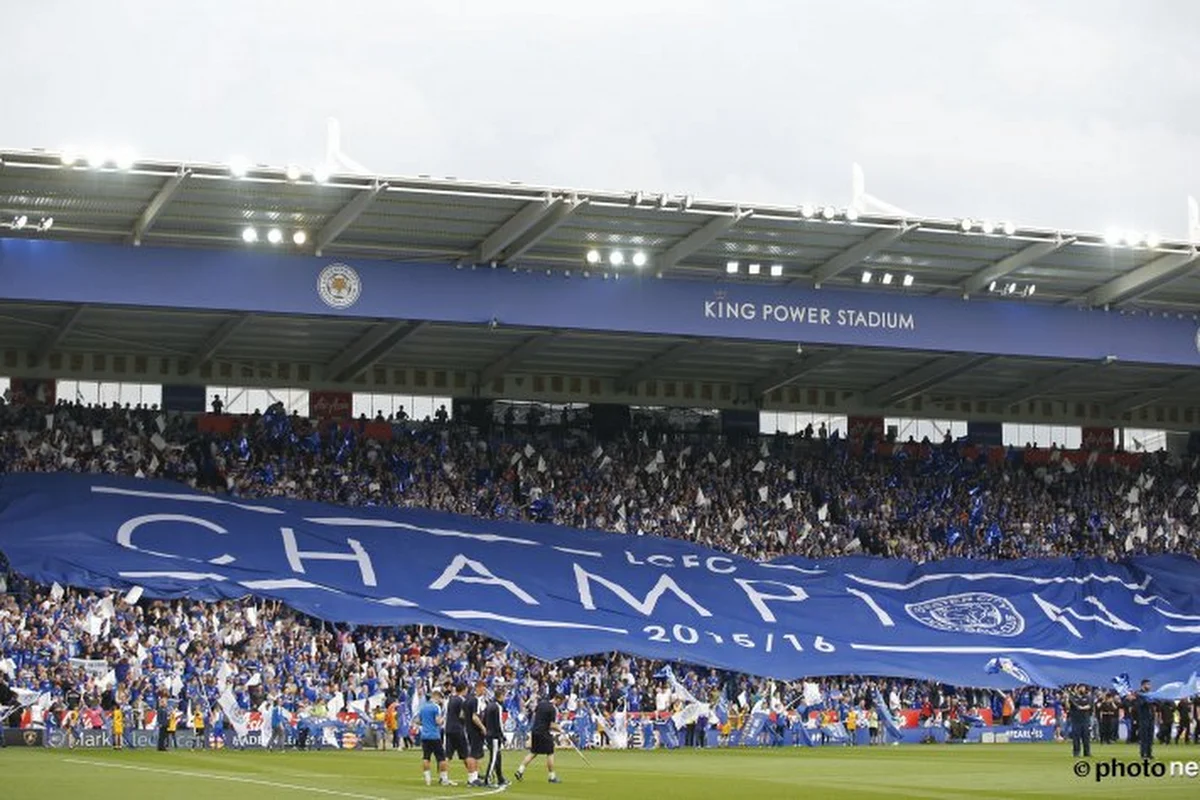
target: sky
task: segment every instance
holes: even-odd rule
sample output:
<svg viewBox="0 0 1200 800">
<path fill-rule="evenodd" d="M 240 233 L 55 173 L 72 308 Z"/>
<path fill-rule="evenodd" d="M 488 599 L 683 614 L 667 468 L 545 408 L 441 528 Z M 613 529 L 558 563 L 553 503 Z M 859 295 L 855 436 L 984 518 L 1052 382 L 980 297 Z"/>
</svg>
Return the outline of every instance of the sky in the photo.
<svg viewBox="0 0 1200 800">
<path fill-rule="evenodd" d="M 1028 226 L 1099 232 L 1115 227 L 1182 237 L 1187 234 L 1186 195 L 1200 193 L 1200 4 L 1190 0 L 825 0 L 604 0 L 438 0 L 135 2 L 131 0 L 37 0 L 5 13 L 0 34 L 0 65 L 7 77 L 0 113 L 0 148 L 129 147 L 145 158 L 314 164 L 323 159 L 326 117 L 341 119 L 344 151 L 375 172 L 678 194 L 748 204 L 849 203 L 851 163 L 863 164 L 869 193 L 921 216 L 1009 220 Z"/>
</svg>

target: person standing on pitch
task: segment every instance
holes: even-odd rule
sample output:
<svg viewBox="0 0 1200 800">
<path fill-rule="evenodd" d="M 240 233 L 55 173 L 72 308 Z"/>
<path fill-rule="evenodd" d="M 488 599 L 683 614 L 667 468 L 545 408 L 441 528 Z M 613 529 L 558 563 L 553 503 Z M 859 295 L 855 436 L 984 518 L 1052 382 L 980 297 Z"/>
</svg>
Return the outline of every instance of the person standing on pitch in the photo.
<svg viewBox="0 0 1200 800">
<path fill-rule="evenodd" d="M 434 690 L 429 699 L 419 707 L 416 718 L 419 724 L 422 750 L 422 764 L 424 781 L 427 786 L 432 784 L 431 761 L 436 761 L 440 777 L 439 784 L 445 786 L 457 785 L 448 777 L 448 765 L 442 739 L 442 729 L 443 719 L 440 707 L 442 696 L 440 691 Z"/>
<path fill-rule="evenodd" d="M 1140 749 L 1140 758 L 1145 759 L 1154 758 L 1152 754 L 1155 730 L 1155 702 L 1147 696 L 1151 689 L 1151 683 L 1149 679 L 1143 679 L 1141 683 L 1141 690 L 1134 697 L 1134 711 L 1136 716 Z"/>
<path fill-rule="evenodd" d="M 492 699 L 487 702 L 482 713 L 488 756 L 488 764 L 484 780 L 484 785 L 491 785 L 495 780 L 495 785 L 501 787 L 507 786 L 508 782 L 504 777 L 502 769 L 502 750 L 504 739 L 501 708 L 506 695 L 506 689 L 501 685 L 497 685 Z"/>
<path fill-rule="evenodd" d="M 453 690 L 454 694 L 447 701 L 445 717 L 445 740 L 446 756 L 449 761 L 459 758 L 463 760 L 470 781 L 470 775 L 477 775 L 476 766 L 468 749 L 466 728 L 469 718 L 464 716 L 466 701 L 466 684 L 461 682 L 454 685 Z"/>
<path fill-rule="evenodd" d="M 1073 757 L 1077 759 L 1081 757 L 1081 749 L 1083 758 L 1090 758 L 1091 729 L 1093 708 L 1092 700 L 1086 687 L 1081 685 L 1076 688 L 1074 695 L 1070 697 L 1069 714 L 1072 735 Z"/>
<path fill-rule="evenodd" d="M 563 699 L 551 688 L 547 699 L 540 700 L 535 709 L 532 728 L 530 753 L 526 755 L 515 774 L 518 781 L 523 780 L 525 768 L 539 755 L 546 756 L 549 783 L 560 783 L 554 768 L 554 734 L 562 734 L 563 730 L 557 721 L 558 707 Z"/>
<path fill-rule="evenodd" d="M 484 786 L 484 782 L 480 780 L 478 772 L 479 761 L 484 756 L 484 735 L 485 731 L 481 718 L 483 711 L 481 704 L 486 691 L 486 685 L 481 681 L 476 684 L 474 693 L 463 698 L 461 713 L 467 748 L 468 785 L 474 787 Z"/>
</svg>

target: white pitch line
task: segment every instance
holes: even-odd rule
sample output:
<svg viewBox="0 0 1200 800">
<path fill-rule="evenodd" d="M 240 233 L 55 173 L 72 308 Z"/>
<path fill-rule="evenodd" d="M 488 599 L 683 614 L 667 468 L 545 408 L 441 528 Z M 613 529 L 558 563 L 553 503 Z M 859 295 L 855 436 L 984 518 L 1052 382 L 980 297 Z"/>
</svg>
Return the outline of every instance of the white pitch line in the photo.
<svg viewBox="0 0 1200 800">
<path fill-rule="evenodd" d="M 310 786 L 292 784 L 238 776 L 182 770 L 138 766 L 85 759 L 66 758 L 62 761 L 69 763 L 126 770 L 214 780 L 263 786 L 362 800 L 388 800 L 381 797 Z M 480 797 L 504 791 L 508 787 L 498 787 L 488 791 L 459 795 L 463 797 Z M 446 796 L 439 795 L 417 800 L 437 800 Z"/>
</svg>

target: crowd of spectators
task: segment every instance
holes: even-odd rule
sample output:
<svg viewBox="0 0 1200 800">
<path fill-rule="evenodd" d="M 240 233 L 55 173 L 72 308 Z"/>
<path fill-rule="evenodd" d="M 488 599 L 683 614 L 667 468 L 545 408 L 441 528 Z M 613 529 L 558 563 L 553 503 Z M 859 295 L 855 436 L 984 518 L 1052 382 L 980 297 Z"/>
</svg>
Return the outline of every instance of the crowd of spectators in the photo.
<svg viewBox="0 0 1200 800">
<path fill-rule="evenodd" d="M 1025 465 L 1019 451 L 1000 462 L 965 457 L 957 443 L 926 444 L 896 456 L 849 448 L 835 437 L 809 435 L 731 440 L 695 432 L 635 431 L 603 441 L 568 425 L 477 430 L 442 419 L 420 424 L 395 420 L 388 437 L 365 436 L 366 422 L 323 427 L 275 407 L 237 421 L 228 435 L 201 434 L 194 418 L 149 408 L 58 406 L 0 406 L 0 465 L 4 471 L 100 473 L 159 478 L 246 498 L 284 496 L 341 504 L 423 507 L 493 519 L 512 519 L 686 539 L 757 559 L 795 553 L 816 558 L 860 552 L 924 561 L 950 556 L 985 558 L 1086 555 L 1110 558 L 1157 552 L 1199 553 L 1196 462 L 1159 454 L 1146 457 L 1137 471 L 1112 466 Z M 309 715 L 358 701 L 406 703 L 413 688 L 480 679 L 507 683 L 514 714 L 542 687 L 552 686 L 571 697 L 569 707 L 664 712 L 680 700 L 657 676 L 663 664 L 616 654 L 545 664 L 481 637 L 425 628 L 350 628 L 321 624 L 276 603 L 121 602 L 120 596 L 36 586 L 10 574 L 0 600 L 0 669 L 14 687 L 48 696 L 55 707 L 150 707 L 164 694 L 212 711 L 226 686 L 245 710 L 271 703 Z M 821 682 L 822 703 L 845 710 L 870 703 L 877 687 L 891 709 L 918 708 L 929 721 L 987 706 L 1000 718 L 1009 704 L 1053 706 L 1056 693 L 1016 696 L 909 681 L 847 677 Z M 678 667 L 681 684 L 707 704 L 749 709 L 769 694 L 766 681 L 706 669 Z M 778 685 L 774 702 L 796 709 L 802 685 Z M 113 667 L 109 677 L 70 659 L 101 661 Z M 104 633 L 94 629 L 103 608 Z"/>
</svg>

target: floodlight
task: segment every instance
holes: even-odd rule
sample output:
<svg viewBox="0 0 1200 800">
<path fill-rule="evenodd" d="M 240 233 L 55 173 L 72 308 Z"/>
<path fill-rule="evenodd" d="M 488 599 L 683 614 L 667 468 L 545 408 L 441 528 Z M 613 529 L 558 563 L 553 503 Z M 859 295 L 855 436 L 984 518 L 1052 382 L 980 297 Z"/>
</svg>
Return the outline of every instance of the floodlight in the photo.
<svg viewBox="0 0 1200 800">
<path fill-rule="evenodd" d="M 1142 235 L 1136 231 L 1131 230 L 1125 232 L 1123 235 L 1123 241 L 1128 245 L 1135 248 L 1143 239 Z"/>
<path fill-rule="evenodd" d="M 882 277 L 881 281 L 883 285 L 890 285 L 893 279 L 893 275 L 889 272 L 885 272 Z"/>
<path fill-rule="evenodd" d="M 905 274 L 903 281 L 903 287 L 911 287 L 914 282 L 914 276 L 911 274 Z"/>
<path fill-rule="evenodd" d="M 1161 242 L 1160 236 L 1156 233 L 1151 232 L 1146 234 L 1145 242 L 1147 247 L 1154 249 L 1160 246 Z"/>
<path fill-rule="evenodd" d="M 1121 242 L 1122 233 L 1118 230 L 1114 228 L 1109 228 L 1105 234 L 1104 239 L 1107 244 L 1111 246 L 1117 246 Z"/>
<path fill-rule="evenodd" d="M 1014 282 L 1009 282 L 1005 288 L 1005 294 L 1013 294 L 1017 289 L 1017 284 Z"/>
<path fill-rule="evenodd" d="M 726 265 L 726 270 L 727 274 L 736 274 L 739 269 L 739 261 L 728 261 Z"/>
<path fill-rule="evenodd" d="M 16 230 L 21 230 L 26 226 L 28 219 L 26 215 L 19 215 L 14 218 L 13 223 L 13 228 Z"/>
<path fill-rule="evenodd" d="M 770 268 L 770 273 L 771 277 L 781 277 L 783 273 L 783 264 L 773 264 Z"/>
<path fill-rule="evenodd" d="M 601 260 L 601 255 L 599 251 L 595 249 L 589 249 L 586 254 L 586 262 L 593 265 L 598 264 Z"/>
<path fill-rule="evenodd" d="M 1035 292 L 1036 288 L 1036 284 L 1030 283 L 1026 291 L 1027 296 L 1032 296 Z"/>
<path fill-rule="evenodd" d="M 632 257 L 632 262 L 634 266 L 640 268 L 645 266 L 647 262 L 647 257 L 645 253 L 639 250 L 634 253 Z"/>
<path fill-rule="evenodd" d="M 622 252 L 618 250 L 615 250 L 610 253 L 609 260 L 610 264 L 614 267 L 620 267 L 624 262 L 624 256 Z"/>
<path fill-rule="evenodd" d="M 984 220 L 980 224 L 981 231 L 985 234 L 990 235 L 994 233 L 996 229 L 996 224 L 988 220 Z"/>
<path fill-rule="evenodd" d="M 996 292 L 997 284 L 994 280 L 990 282 L 988 289 L 989 292 Z"/>
<path fill-rule="evenodd" d="M 845 213 L 846 220 L 852 222 L 858 220 L 859 212 L 853 207 L 848 207 Z"/>
<path fill-rule="evenodd" d="M 128 170 L 132 168 L 136 160 L 132 150 L 125 148 L 118 151 L 114 157 L 114 163 L 117 168 L 121 170 Z"/>
<path fill-rule="evenodd" d="M 293 181 L 297 181 L 301 179 L 302 172 L 299 166 L 294 164 L 289 164 L 285 170 L 285 174 L 288 180 Z"/>
<path fill-rule="evenodd" d="M 826 220 L 833 220 L 836 214 L 836 209 L 831 206 L 825 206 L 822 210 L 822 217 Z"/>
<path fill-rule="evenodd" d="M 759 275 L 761 272 L 761 264 L 756 262 L 757 263 L 750 263 L 748 266 L 748 274 L 753 275 Z"/>
<path fill-rule="evenodd" d="M 236 157 L 230 160 L 229 166 L 230 172 L 234 177 L 239 178 L 245 177 L 248 173 L 250 169 L 250 162 L 244 158 Z"/>
<path fill-rule="evenodd" d="M 252 227 L 247 227 L 243 229 L 242 234 L 243 241 L 247 243 L 255 243 L 258 239 L 258 234 L 256 229 Z"/>
<path fill-rule="evenodd" d="M 89 152 L 86 158 L 88 165 L 93 168 L 98 169 L 103 167 L 107 161 L 107 155 L 101 150 L 96 149 Z"/>
<path fill-rule="evenodd" d="M 293 234 L 292 238 L 293 242 L 296 246 L 303 246 L 307 240 L 307 233 L 303 230 L 296 230 Z"/>
<path fill-rule="evenodd" d="M 1003 222 L 1003 231 L 1005 235 L 1010 236 L 1014 235 L 1016 231 L 1016 224 L 1010 221 Z"/>
<path fill-rule="evenodd" d="M 61 153 L 60 157 L 62 165 L 67 166 L 72 166 L 78 162 L 79 158 L 77 151 L 74 147 L 66 147 Z"/>
<path fill-rule="evenodd" d="M 971 231 L 974 225 L 974 221 L 970 218 L 963 218 L 960 222 L 960 227 L 963 232 L 967 232 Z"/>
<path fill-rule="evenodd" d="M 54 223 L 53 217 L 45 217 L 41 222 L 40 227 L 43 232 L 50 230 Z"/>
<path fill-rule="evenodd" d="M 320 164 L 313 168 L 312 175 L 315 182 L 322 183 L 329 182 L 331 175 L 331 171 L 328 165 L 324 164 Z"/>
<path fill-rule="evenodd" d="M 810 219 L 815 215 L 815 210 L 813 206 L 809 204 L 802 204 L 799 208 L 799 214 L 805 219 Z"/>
<path fill-rule="evenodd" d="M 281 230 L 277 228 L 272 228 L 268 231 L 267 238 L 271 244 L 278 244 L 282 242 L 283 238 L 283 234 Z"/>
<path fill-rule="evenodd" d="M 872 278 L 872 273 L 868 270 L 863 270 L 861 277 L 861 282 L 865 284 L 870 283 Z"/>
</svg>

